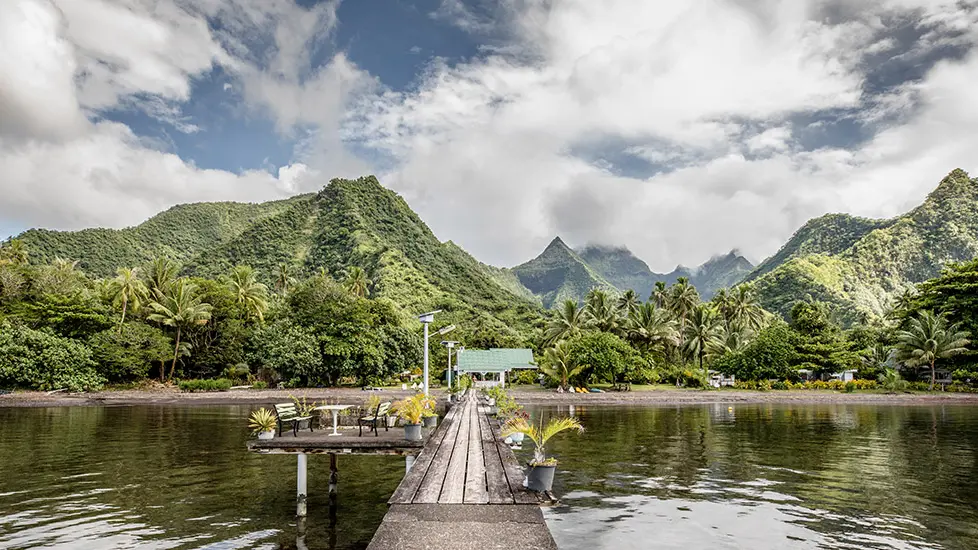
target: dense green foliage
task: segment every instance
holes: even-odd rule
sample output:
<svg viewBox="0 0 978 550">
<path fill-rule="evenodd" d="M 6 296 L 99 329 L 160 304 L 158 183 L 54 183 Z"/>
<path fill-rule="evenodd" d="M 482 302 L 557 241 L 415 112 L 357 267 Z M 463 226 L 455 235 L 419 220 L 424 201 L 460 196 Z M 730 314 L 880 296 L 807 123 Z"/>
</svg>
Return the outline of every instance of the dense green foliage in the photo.
<svg viewBox="0 0 978 550">
<path fill-rule="evenodd" d="M 894 299 L 916 284 L 938 275 L 948 262 L 968 261 L 978 256 L 978 179 L 970 179 L 963 170 L 953 170 L 921 205 L 905 215 L 886 221 L 863 220 L 840 215 L 821 218 L 806 225 L 773 257 L 761 265 L 753 274 L 762 302 L 770 310 L 787 315 L 795 301 L 809 297 L 832 304 L 843 315 L 842 322 L 849 324 L 868 318 L 881 318 L 890 308 Z"/>
<path fill-rule="evenodd" d="M 57 336 L 45 331 L 34 330 L 27 327 L 2 323 L 0 327 L 0 386 L 15 386 L 41 390 L 52 390 L 64 388 L 74 391 L 99 389 L 104 381 L 96 372 L 91 350 L 82 344 L 71 339 Z"/>
</svg>

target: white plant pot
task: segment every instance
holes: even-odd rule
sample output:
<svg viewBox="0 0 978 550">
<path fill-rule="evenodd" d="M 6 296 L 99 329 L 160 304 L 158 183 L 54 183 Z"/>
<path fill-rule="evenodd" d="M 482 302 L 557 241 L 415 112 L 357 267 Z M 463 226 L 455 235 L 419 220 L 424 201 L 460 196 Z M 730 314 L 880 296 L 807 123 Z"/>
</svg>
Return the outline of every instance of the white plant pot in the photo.
<svg viewBox="0 0 978 550">
<path fill-rule="evenodd" d="M 521 432 L 517 432 L 509 435 L 509 437 L 514 445 L 522 445 L 523 439 L 524 441 L 525 434 Z"/>
<path fill-rule="evenodd" d="M 272 431 L 267 431 L 259 432 L 257 436 L 259 440 L 268 440 L 273 439 L 275 435 L 275 430 L 270 430 Z"/>
</svg>

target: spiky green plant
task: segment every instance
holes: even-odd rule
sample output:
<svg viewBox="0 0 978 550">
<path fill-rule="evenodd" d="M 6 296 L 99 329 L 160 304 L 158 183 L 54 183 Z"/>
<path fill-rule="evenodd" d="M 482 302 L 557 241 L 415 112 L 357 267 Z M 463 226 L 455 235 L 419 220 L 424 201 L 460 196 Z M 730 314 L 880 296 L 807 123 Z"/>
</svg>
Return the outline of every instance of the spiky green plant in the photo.
<svg viewBox="0 0 978 550">
<path fill-rule="evenodd" d="M 886 368 L 884 373 L 879 375 L 878 380 L 882 388 L 889 393 L 894 393 L 905 390 L 908 386 L 908 382 L 902 378 L 900 374 L 894 369 Z"/>
<path fill-rule="evenodd" d="M 251 414 L 249 426 L 255 434 L 274 430 L 276 426 L 276 417 L 272 411 L 264 407 L 255 411 Z"/>
<path fill-rule="evenodd" d="M 542 416 L 538 426 L 532 424 L 525 418 L 516 417 L 505 424 L 502 431 L 502 438 L 518 433 L 523 433 L 535 443 L 534 458 L 531 464 L 535 466 L 540 465 L 556 465 L 557 461 L 552 457 L 547 459 L 545 447 L 546 443 L 554 436 L 564 431 L 573 429 L 581 433 L 585 430 L 583 426 L 578 419 L 571 417 L 565 417 L 553 418 L 544 425 Z"/>
</svg>

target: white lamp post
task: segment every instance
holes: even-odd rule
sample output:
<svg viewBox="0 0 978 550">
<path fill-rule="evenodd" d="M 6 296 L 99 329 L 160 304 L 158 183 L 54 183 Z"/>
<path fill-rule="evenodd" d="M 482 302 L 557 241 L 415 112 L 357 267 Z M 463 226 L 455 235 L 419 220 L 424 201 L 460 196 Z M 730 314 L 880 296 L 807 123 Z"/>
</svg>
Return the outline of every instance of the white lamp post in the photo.
<svg viewBox="0 0 978 550">
<path fill-rule="evenodd" d="M 428 325 L 434 320 L 434 314 L 439 312 L 442 310 L 437 310 L 419 315 L 419 320 L 424 324 L 424 338 L 423 361 L 423 385 L 424 395 L 428 397 L 429 391 L 429 380 L 428 376 L 429 368 L 429 353 L 428 349 L 429 339 Z"/>
<path fill-rule="evenodd" d="M 458 342 L 456 341 L 447 341 L 447 340 L 440 343 L 448 348 L 448 376 L 447 381 L 449 390 L 451 390 L 452 384 L 452 357 L 453 349 Z"/>
</svg>

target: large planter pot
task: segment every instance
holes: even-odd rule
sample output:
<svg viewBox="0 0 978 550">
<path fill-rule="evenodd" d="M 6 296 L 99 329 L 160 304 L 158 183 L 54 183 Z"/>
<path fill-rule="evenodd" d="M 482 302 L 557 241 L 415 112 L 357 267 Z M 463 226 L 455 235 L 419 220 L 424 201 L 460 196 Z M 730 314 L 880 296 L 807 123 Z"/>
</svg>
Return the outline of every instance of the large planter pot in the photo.
<svg viewBox="0 0 978 550">
<path fill-rule="evenodd" d="M 390 416 L 386 417 L 386 423 L 388 428 L 395 427 L 396 427 L 397 421 L 398 421 L 398 417 L 394 416 Z"/>
<path fill-rule="evenodd" d="M 422 424 L 404 424 L 405 439 L 409 441 L 422 441 Z"/>
<path fill-rule="evenodd" d="M 433 428 L 437 426 L 438 417 L 436 416 L 423 417 L 423 426 L 426 428 Z"/>
<path fill-rule="evenodd" d="M 273 439 L 275 435 L 275 430 L 270 430 L 272 431 L 265 431 L 259 432 L 257 436 L 259 440 L 268 440 Z"/>
<path fill-rule="evenodd" d="M 550 491 L 552 488 L 556 466 L 531 466 L 527 476 L 527 489 L 539 492 Z"/>
<path fill-rule="evenodd" d="M 495 405 L 495 399 L 493 398 L 487 398 L 487 405 L 491 407 Z"/>
<path fill-rule="evenodd" d="M 487 413 L 488 415 L 495 416 L 498 412 L 498 408 L 495 406 L 491 406 L 487 407 Z"/>
</svg>

